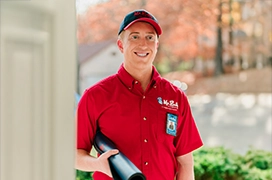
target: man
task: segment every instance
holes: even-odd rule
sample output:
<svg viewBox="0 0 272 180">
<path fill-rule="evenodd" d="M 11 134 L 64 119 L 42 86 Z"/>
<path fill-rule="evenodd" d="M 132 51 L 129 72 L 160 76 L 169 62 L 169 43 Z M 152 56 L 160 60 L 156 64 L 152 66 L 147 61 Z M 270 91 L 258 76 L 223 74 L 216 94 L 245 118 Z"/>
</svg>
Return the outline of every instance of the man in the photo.
<svg viewBox="0 0 272 180">
<path fill-rule="evenodd" d="M 153 15 L 144 10 L 137 10 L 128 14 L 121 23 L 118 35 L 117 45 L 124 56 L 124 61 L 117 73 L 99 82 L 85 91 L 78 105 L 77 118 L 77 141 L 76 168 L 85 171 L 95 171 L 94 176 L 94 180 L 110 180 L 112 176 L 107 159 L 111 156 L 118 153 L 119 149 L 123 153 L 141 170 L 148 180 L 194 180 L 193 160 L 192 151 L 202 146 L 202 141 L 191 113 L 190 107 L 187 99 L 185 95 L 182 91 L 160 76 L 153 64 L 159 44 L 159 37 L 162 33 L 161 27 Z M 94 137 L 98 128 L 105 135 L 113 141 L 118 149 L 109 151 L 104 153 L 97 158 L 90 156 L 89 154 L 94 141 Z M 170 129 L 168 125 L 172 122 L 175 128 Z"/>
</svg>

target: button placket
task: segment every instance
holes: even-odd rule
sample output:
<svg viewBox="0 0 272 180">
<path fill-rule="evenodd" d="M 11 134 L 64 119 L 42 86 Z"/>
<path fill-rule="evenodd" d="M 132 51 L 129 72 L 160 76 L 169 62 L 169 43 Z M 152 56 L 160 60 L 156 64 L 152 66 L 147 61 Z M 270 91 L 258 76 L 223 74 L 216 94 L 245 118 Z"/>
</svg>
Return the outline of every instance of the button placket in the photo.
<svg viewBox="0 0 272 180">
<path fill-rule="evenodd" d="M 149 149 L 152 147 L 150 147 L 149 138 L 150 129 L 149 127 L 150 125 L 148 119 L 148 103 L 147 98 L 143 92 L 142 96 L 141 105 L 142 113 L 141 119 L 142 117 L 142 126 L 143 130 L 142 139 L 142 149 L 143 153 L 142 160 L 144 168 L 143 171 L 149 171 L 150 166 L 147 166 L 150 159 L 150 153 Z"/>
</svg>

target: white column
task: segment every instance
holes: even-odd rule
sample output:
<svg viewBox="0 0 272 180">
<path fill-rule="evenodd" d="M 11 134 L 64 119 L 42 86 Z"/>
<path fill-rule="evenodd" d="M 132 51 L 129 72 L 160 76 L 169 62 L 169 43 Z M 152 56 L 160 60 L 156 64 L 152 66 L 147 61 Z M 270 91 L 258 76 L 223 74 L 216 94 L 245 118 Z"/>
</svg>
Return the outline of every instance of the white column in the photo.
<svg viewBox="0 0 272 180">
<path fill-rule="evenodd" d="M 13 180 L 57 180 L 61 179 L 70 180 L 75 180 L 74 169 L 74 124 L 74 94 L 76 87 L 76 41 L 75 2 L 62 0 L 32 1 L 6 1 L 2 0 L 0 3 L 0 15 L 1 19 L 0 32 L 0 53 L 1 57 L 0 66 L 1 79 L 0 102 L 1 154 L 0 179 Z"/>
</svg>

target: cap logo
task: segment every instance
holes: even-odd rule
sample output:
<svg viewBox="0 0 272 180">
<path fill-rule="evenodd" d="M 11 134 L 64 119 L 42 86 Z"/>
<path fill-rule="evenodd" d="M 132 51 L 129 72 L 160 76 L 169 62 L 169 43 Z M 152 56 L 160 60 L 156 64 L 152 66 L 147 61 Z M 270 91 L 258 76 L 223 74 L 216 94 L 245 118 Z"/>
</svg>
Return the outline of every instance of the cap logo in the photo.
<svg viewBox="0 0 272 180">
<path fill-rule="evenodd" d="M 134 16 L 138 17 L 136 18 L 147 17 L 153 19 L 151 15 L 146 12 L 142 11 L 136 11 L 138 12 L 134 12 Z"/>
<path fill-rule="evenodd" d="M 148 12 L 144 10 L 138 10 L 131 12 L 125 16 L 125 17 L 120 25 L 118 35 L 124 30 L 125 30 L 130 27 L 130 26 L 136 22 L 142 21 L 145 22 L 149 23 L 153 26 L 156 31 L 157 35 L 161 35 L 162 33 L 162 31 L 160 25 L 159 25 L 157 20 L 153 15 Z"/>
</svg>

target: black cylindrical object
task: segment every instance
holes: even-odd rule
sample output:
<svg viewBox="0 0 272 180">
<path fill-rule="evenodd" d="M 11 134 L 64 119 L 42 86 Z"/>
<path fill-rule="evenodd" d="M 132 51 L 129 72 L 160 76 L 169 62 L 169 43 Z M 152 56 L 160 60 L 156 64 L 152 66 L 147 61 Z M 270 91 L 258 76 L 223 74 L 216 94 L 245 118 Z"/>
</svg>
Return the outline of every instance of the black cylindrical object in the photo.
<svg viewBox="0 0 272 180">
<path fill-rule="evenodd" d="M 114 180 L 146 180 L 145 176 L 142 173 L 123 153 L 119 151 L 119 153 L 108 158 L 111 170 Z M 101 154 L 109 150 L 116 149 L 117 149 L 113 142 L 109 139 L 103 134 L 99 131 L 96 134 L 94 142 L 94 146 L 97 151 Z"/>
</svg>

